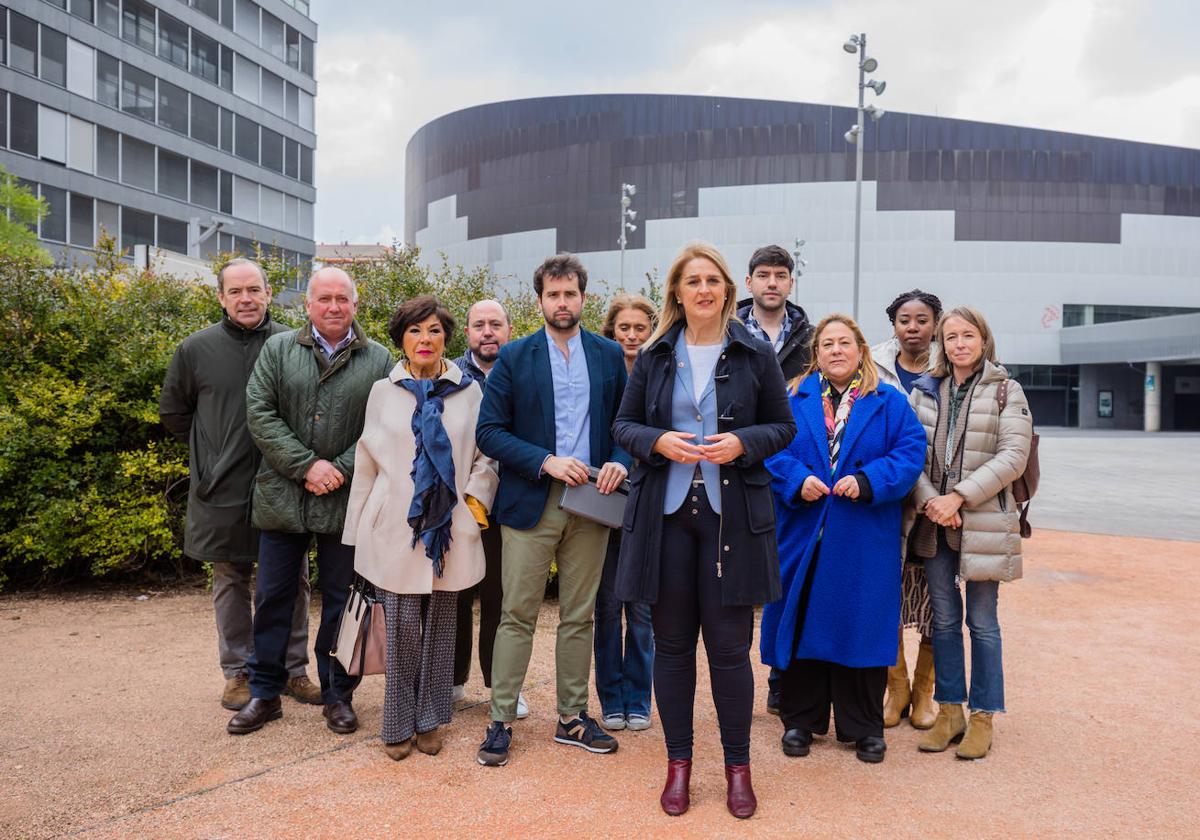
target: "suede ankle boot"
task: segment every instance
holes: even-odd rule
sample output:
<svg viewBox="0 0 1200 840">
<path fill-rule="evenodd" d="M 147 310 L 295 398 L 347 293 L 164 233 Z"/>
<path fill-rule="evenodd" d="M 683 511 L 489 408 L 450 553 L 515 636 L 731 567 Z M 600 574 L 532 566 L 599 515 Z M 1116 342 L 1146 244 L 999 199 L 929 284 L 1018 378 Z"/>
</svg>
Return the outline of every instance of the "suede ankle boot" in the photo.
<svg viewBox="0 0 1200 840">
<path fill-rule="evenodd" d="M 971 760 L 984 758 L 989 752 L 993 736 L 993 713 L 975 711 L 971 713 L 963 739 L 956 752 L 956 756 L 961 759 Z"/>
<path fill-rule="evenodd" d="M 910 723 L 915 729 L 928 730 L 933 726 L 937 716 L 937 705 L 933 700 L 935 677 L 932 643 L 923 639 L 920 646 L 912 683 Z"/>
<path fill-rule="evenodd" d="M 883 710 L 883 724 L 886 729 L 897 726 L 908 713 L 911 694 L 902 636 L 898 646 L 897 658 L 895 664 L 888 669 L 887 688 L 887 694 Z"/>
<path fill-rule="evenodd" d="M 725 765 L 725 772 L 727 783 L 727 807 L 731 814 L 740 819 L 747 819 L 755 813 L 757 806 L 757 801 L 752 787 L 749 763 L 741 765 Z"/>
<path fill-rule="evenodd" d="M 686 812 L 690 806 L 690 775 L 692 763 L 690 759 L 668 760 L 667 778 L 660 799 L 660 804 L 664 812 L 671 816 L 679 816 Z"/>
<path fill-rule="evenodd" d="M 918 745 L 920 750 L 926 752 L 941 752 L 947 749 L 950 744 L 959 741 L 962 737 L 966 727 L 962 704 L 942 704 L 939 708 L 933 727 L 922 736 Z"/>
</svg>

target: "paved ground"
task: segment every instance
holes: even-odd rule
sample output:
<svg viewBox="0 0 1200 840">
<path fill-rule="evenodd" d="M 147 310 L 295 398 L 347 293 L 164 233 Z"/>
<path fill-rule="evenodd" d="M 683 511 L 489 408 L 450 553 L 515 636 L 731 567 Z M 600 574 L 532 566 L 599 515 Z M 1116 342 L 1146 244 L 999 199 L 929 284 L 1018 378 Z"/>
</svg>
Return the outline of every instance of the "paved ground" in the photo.
<svg viewBox="0 0 1200 840">
<path fill-rule="evenodd" d="M 1040 456 L 1043 480 L 1030 512 L 1030 521 L 1037 527 L 1096 533 L 1200 541 L 1200 433 L 1091 432 L 1063 429 L 1041 431 Z"/>
<path fill-rule="evenodd" d="M 1200 640 L 1194 616 L 1200 585 L 1200 544 L 1040 531 L 1027 544 L 1026 579 L 1001 590 L 1009 714 L 998 719 L 996 748 L 986 760 L 968 763 L 916 751 L 917 733 L 905 724 L 888 732 L 889 754 L 882 766 L 864 765 L 836 743 L 820 739 L 807 759 L 787 759 L 778 751 L 779 722 L 760 712 L 754 722 L 752 764 L 761 809 L 744 824 L 727 815 L 716 726 L 703 665 L 697 707 L 698 744 L 691 813 L 672 820 L 656 804 L 665 764 L 660 727 L 623 737 L 618 755 L 595 756 L 553 743 L 553 604 L 544 611 L 528 685 L 533 716 L 519 725 L 511 766 L 489 770 L 473 761 L 488 716 L 477 676 L 469 686 L 472 702 L 448 728 L 446 749 L 434 759 L 418 754 L 398 764 L 384 758 L 375 735 L 380 723 L 381 679 L 370 677 L 356 700 L 364 729 L 347 738 L 326 731 L 317 709 L 285 700 L 285 718 L 257 734 L 234 739 L 224 733 L 211 613 L 205 593 L 179 590 L 138 601 L 133 593 L 95 597 L 0 597 L 0 642 L 7 654 L 3 672 L 12 698 L 0 743 L 0 837 L 369 837 L 386 835 L 468 837 L 699 837 L 703 836 L 908 837 L 1196 837 L 1200 802 L 1196 674 L 1200 672 Z M 765 668 L 757 668 L 760 709 L 765 691 Z"/>
</svg>

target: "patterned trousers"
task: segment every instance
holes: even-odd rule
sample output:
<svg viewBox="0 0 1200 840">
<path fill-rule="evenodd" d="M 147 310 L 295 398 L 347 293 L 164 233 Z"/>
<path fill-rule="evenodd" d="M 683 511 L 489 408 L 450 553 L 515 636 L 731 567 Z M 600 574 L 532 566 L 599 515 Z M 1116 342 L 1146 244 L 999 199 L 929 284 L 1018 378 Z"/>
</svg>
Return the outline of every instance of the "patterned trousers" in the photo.
<svg viewBox="0 0 1200 840">
<path fill-rule="evenodd" d="M 452 720 L 451 693 L 455 648 L 457 592 L 434 591 L 431 595 L 384 593 L 387 640 L 385 689 L 381 738 L 387 744 L 401 743 L 413 737 L 416 732 L 428 732 Z"/>
</svg>

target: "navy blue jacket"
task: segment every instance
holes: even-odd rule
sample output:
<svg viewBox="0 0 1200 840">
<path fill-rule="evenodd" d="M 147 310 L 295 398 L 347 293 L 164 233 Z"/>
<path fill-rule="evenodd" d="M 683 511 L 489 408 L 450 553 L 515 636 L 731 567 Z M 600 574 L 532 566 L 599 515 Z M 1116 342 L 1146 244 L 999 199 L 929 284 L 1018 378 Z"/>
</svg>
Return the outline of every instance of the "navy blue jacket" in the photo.
<svg viewBox="0 0 1200 840">
<path fill-rule="evenodd" d="M 493 508 L 500 524 L 526 531 L 537 525 L 546 503 L 552 479 L 539 473 L 546 456 L 555 454 L 556 443 L 554 394 L 547 335 L 544 328 L 533 335 L 504 345 L 488 379 L 477 425 L 477 440 L 480 450 L 500 463 L 500 484 Z M 625 388 L 627 375 L 622 351 L 617 343 L 584 330 L 580 333 L 591 385 L 589 447 L 594 468 L 613 461 L 630 468 L 630 456 L 613 442 L 611 428 Z"/>
<path fill-rule="evenodd" d="M 714 370 L 718 432 L 735 432 L 746 453 L 719 468 L 722 513 L 720 542 L 711 546 L 712 558 L 720 562 L 722 603 L 727 606 L 767 603 L 780 597 L 779 561 L 776 546 L 775 512 L 770 487 L 771 476 L 763 460 L 787 446 L 797 431 L 790 409 L 783 375 L 771 345 L 754 338 L 740 322 L 731 321 L 727 329 L 727 344 Z M 660 580 L 664 502 L 671 462 L 652 450 L 660 435 L 671 429 L 672 403 L 676 370 L 675 344 L 682 322 L 639 353 L 614 428 L 614 437 L 638 459 L 625 512 L 616 588 L 620 600 L 656 603 L 662 586 L 679 585 L 671 580 Z"/>
</svg>

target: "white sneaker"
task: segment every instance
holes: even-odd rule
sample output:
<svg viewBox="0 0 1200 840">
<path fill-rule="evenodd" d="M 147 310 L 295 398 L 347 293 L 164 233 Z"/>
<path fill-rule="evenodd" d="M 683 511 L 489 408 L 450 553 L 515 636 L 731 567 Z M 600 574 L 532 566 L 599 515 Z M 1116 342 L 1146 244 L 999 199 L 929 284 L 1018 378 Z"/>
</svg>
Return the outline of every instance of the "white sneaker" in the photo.
<svg viewBox="0 0 1200 840">
<path fill-rule="evenodd" d="M 456 703 L 464 701 L 466 698 L 465 685 L 454 685 L 452 689 L 452 693 L 451 697 L 452 703 Z"/>
<path fill-rule="evenodd" d="M 518 696 L 516 714 L 517 719 L 526 719 L 529 715 L 529 709 L 525 698 L 522 691 Z"/>
<path fill-rule="evenodd" d="M 627 723 L 627 727 L 632 731 L 641 731 L 649 728 L 651 724 L 649 717 L 636 714 L 631 714 L 626 717 Z"/>
<path fill-rule="evenodd" d="M 613 714 L 604 715 L 600 722 L 604 729 L 611 731 L 616 731 L 626 729 L 626 718 L 624 714 L 618 713 Z"/>
</svg>

